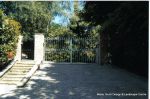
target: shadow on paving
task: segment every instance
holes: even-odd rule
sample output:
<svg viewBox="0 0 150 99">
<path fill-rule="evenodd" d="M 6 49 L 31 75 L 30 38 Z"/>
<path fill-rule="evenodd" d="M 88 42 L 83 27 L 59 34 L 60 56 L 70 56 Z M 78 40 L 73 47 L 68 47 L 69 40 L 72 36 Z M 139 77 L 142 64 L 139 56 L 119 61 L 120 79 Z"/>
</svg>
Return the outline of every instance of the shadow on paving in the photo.
<svg viewBox="0 0 150 99">
<path fill-rule="evenodd" d="M 32 77 L 25 87 L 23 87 L 1 96 L 0 98 L 3 99 L 55 99 L 146 99 L 149 97 L 147 96 L 118 96 L 112 95 L 110 94 L 117 93 L 115 94 L 128 93 L 132 93 L 130 94 L 137 93 L 146 93 L 147 95 L 148 87 L 148 83 L 147 79 L 125 71 L 126 70 L 118 69 L 118 68 L 107 65 L 103 66 L 99 66 L 94 64 L 71 64 L 73 65 L 67 64 L 45 64 L 41 66 L 41 67 Z M 106 95 L 106 93 L 108 94 L 110 95 Z"/>
</svg>

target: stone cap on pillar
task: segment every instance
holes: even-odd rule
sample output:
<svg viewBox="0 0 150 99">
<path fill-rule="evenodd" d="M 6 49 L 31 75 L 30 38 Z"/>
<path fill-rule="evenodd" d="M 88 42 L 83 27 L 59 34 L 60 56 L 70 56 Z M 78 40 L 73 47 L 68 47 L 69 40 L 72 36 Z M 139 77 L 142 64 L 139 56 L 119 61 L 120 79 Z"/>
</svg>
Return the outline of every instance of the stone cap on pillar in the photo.
<svg viewBox="0 0 150 99">
<path fill-rule="evenodd" d="M 42 33 L 36 33 L 33 35 L 45 35 Z"/>
</svg>

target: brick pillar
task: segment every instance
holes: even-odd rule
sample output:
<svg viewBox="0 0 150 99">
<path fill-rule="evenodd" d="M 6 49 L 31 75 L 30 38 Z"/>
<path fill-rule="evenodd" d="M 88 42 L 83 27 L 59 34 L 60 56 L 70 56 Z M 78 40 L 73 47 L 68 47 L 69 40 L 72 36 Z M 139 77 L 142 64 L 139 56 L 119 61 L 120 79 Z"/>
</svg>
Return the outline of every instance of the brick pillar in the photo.
<svg viewBox="0 0 150 99">
<path fill-rule="evenodd" d="M 20 34 L 18 42 L 17 47 L 16 53 L 15 60 L 21 61 L 21 47 L 23 35 L 22 37 Z"/>
<path fill-rule="evenodd" d="M 34 40 L 34 61 L 37 63 L 35 64 L 40 64 L 44 59 L 44 35 L 39 33 L 36 33 L 34 37 L 35 37 Z"/>
</svg>

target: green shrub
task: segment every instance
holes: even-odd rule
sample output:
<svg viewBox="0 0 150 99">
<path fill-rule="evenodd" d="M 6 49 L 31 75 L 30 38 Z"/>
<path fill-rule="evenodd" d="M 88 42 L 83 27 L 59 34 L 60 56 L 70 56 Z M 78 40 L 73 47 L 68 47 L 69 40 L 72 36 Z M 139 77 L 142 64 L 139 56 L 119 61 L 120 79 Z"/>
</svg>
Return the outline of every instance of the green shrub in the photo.
<svg viewBox="0 0 150 99">
<path fill-rule="evenodd" d="M 13 54 L 14 57 L 15 55 L 17 46 L 18 38 L 20 34 L 21 30 L 20 32 L 21 27 L 20 23 L 14 20 L 9 18 L 6 16 L 4 16 L 3 11 L 0 10 L 0 25 L 1 23 L 0 30 L 0 66 L 2 66 L 8 62 L 9 60 L 8 56 L 8 52 L 12 52 Z"/>
</svg>

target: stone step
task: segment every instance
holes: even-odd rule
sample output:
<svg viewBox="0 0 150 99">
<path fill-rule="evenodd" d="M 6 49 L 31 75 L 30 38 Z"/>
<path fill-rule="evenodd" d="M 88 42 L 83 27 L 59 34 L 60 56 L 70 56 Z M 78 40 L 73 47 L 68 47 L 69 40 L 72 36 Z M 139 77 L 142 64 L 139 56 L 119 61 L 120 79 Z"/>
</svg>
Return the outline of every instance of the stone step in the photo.
<svg viewBox="0 0 150 99">
<path fill-rule="evenodd" d="M 24 78 L 14 78 L 8 77 L 4 77 L 0 80 L 5 81 L 20 81 Z"/>
<path fill-rule="evenodd" d="M 21 80 L 28 74 L 35 64 L 34 61 L 28 61 L 30 62 L 26 61 L 21 62 L 17 63 L 13 66 L 11 66 L 13 67 L 9 69 L 0 79 L 0 84 L 8 84 L 13 85 L 14 84 L 18 86 L 18 85 L 22 84 L 22 81 Z"/>
<path fill-rule="evenodd" d="M 33 66 L 35 64 L 16 64 L 13 66 Z"/>
<path fill-rule="evenodd" d="M 24 63 L 17 63 L 14 65 L 34 65 L 36 64 Z"/>
<path fill-rule="evenodd" d="M 10 71 L 7 73 L 19 73 L 17 74 L 23 73 L 27 73 L 29 71 Z"/>
<path fill-rule="evenodd" d="M 16 64 L 13 66 L 33 66 L 35 64 Z"/>
<path fill-rule="evenodd" d="M 28 70 L 23 70 L 25 71 L 21 70 L 22 71 L 18 70 L 11 70 L 9 72 L 13 73 L 11 72 L 19 73 L 26 73 L 30 71 Z"/>
<path fill-rule="evenodd" d="M 7 74 L 2 77 L 7 77 L 18 78 L 22 78 L 26 76 L 24 75 L 11 75 Z"/>
<path fill-rule="evenodd" d="M 8 75 L 26 75 L 28 73 L 24 72 L 26 73 L 20 72 L 7 72 Z"/>
<path fill-rule="evenodd" d="M 18 81 L 0 81 L 0 84 L 7 84 L 12 85 L 16 85 L 20 82 Z"/>
<path fill-rule="evenodd" d="M 32 68 L 34 66 L 14 66 L 11 68 Z"/>
<path fill-rule="evenodd" d="M 18 62 L 15 64 L 25 64 L 34 65 L 36 63 L 34 62 Z"/>
<path fill-rule="evenodd" d="M 29 69 L 12 69 L 14 68 L 10 69 L 10 72 L 14 71 L 17 72 L 27 72 L 31 70 Z"/>
<path fill-rule="evenodd" d="M 10 69 L 18 69 L 16 70 L 24 69 L 22 70 L 26 69 L 25 70 L 33 68 L 31 67 L 21 67 L 15 66 Z"/>
<path fill-rule="evenodd" d="M 13 67 L 10 69 L 29 69 L 33 67 L 31 67 Z"/>
<path fill-rule="evenodd" d="M 32 62 L 18 62 L 15 64 L 25 64 L 34 65 L 36 63 Z"/>
<path fill-rule="evenodd" d="M 13 73 L 11 72 L 18 73 L 24 73 L 30 71 L 25 69 L 23 70 L 19 70 L 16 69 L 8 71 L 8 73 L 10 72 Z"/>
</svg>

